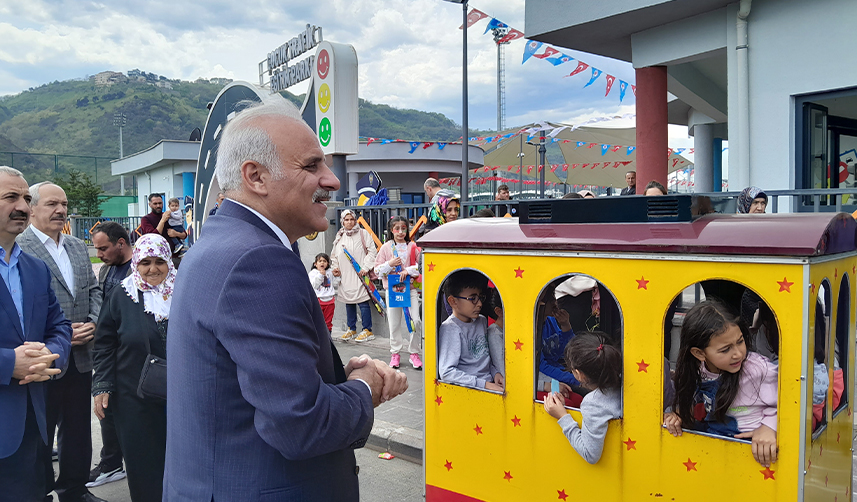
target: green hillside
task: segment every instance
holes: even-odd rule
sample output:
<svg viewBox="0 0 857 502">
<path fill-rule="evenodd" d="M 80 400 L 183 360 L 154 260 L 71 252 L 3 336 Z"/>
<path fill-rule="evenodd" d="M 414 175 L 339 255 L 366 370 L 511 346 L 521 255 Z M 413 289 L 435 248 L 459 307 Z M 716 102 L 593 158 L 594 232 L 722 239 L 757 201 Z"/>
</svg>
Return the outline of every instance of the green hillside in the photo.
<svg viewBox="0 0 857 502">
<path fill-rule="evenodd" d="M 194 127 L 203 128 L 207 117 L 207 106 L 224 86 L 204 81 L 190 82 L 170 80 L 173 89 L 162 88 L 143 82 L 116 83 L 110 86 L 96 86 L 92 80 L 74 80 L 46 84 L 15 95 L 0 96 L 0 165 L 12 165 L 33 179 L 47 179 L 74 167 L 96 178 L 109 192 L 117 185 L 110 175 L 109 160 L 119 158 L 118 128 L 113 125 L 114 114 L 120 112 L 126 115 L 127 123 L 123 130 L 124 155 L 147 149 L 162 139 L 187 140 Z M 453 141 L 461 137 L 460 127 L 442 114 L 399 109 L 384 105 L 378 105 L 360 99 L 360 136 L 423 141 Z M 284 92 L 285 96 L 300 107 L 304 98 Z M 7 152 L 27 152 L 31 155 L 12 155 Z M 55 160 L 54 154 L 62 156 Z"/>
</svg>

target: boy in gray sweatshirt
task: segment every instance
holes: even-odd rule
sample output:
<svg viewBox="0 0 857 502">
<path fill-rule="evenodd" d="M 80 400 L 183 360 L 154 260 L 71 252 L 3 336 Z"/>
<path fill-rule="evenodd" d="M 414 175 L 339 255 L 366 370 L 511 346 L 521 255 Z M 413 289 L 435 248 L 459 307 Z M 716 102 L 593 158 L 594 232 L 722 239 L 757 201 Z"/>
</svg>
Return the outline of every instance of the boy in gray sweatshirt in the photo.
<svg viewBox="0 0 857 502">
<path fill-rule="evenodd" d="M 474 271 L 465 270 L 456 273 L 449 277 L 444 285 L 444 293 L 453 312 L 451 316 L 442 323 L 439 331 L 438 364 L 440 379 L 445 382 L 503 392 L 504 380 L 502 375 L 495 367 L 490 358 L 487 334 L 487 319 L 479 314 L 485 297 L 483 293 L 487 280 L 484 276 Z"/>
</svg>

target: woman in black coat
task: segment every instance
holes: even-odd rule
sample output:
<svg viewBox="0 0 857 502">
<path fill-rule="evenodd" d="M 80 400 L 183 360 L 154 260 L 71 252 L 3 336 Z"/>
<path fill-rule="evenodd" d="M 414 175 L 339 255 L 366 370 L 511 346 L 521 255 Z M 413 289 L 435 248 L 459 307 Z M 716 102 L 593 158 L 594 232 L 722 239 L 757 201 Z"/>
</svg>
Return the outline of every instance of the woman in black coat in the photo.
<svg viewBox="0 0 857 502">
<path fill-rule="evenodd" d="M 130 495 L 133 502 L 161 502 L 162 496 L 166 439 L 166 402 L 160 399 L 140 397 L 137 391 L 143 367 L 148 354 L 166 359 L 166 334 L 175 274 L 167 241 L 158 234 L 146 234 L 136 242 L 132 258 L 132 274 L 110 292 L 103 305 L 96 330 L 93 354 L 94 368 L 92 391 L 94 398 L 94 410 L 99 419 L 103 419 L 105 407 L 112 408 L 121 449 L 124 455 Z"/>
</svg>

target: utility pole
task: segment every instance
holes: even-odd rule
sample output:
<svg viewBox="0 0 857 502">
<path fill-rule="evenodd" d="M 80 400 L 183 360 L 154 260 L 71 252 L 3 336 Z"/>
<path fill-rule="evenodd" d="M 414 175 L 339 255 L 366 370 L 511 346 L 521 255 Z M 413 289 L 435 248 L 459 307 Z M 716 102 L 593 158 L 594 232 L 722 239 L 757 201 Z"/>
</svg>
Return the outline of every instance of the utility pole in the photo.
<svg viewBox="0 0 857 502">
<path fill-rule="evenodd" d="M 123 138 L 123 128 L 127 122 L 127 117 L 125 113 L 121 112 L 115 112 L 113 120 L 113 125 L 119 127 L 119 137 L 120 159 L 124 157 Z M 124 175 L 120 175 L 120 195 L 125 195 Z M 97 178 L 97 167 L 96 169 L 96 180 Z"/>
<path fill-rule="evenodd" d="M 540 132 L 539 146 L 538 150 L 539 154 L 539 160 L 541 168 L 539 174 L 540 184 L 539 195 L 540 199 L 545 197 L 545 172 L 548 167 L 545 165 L 546 159 L 545 132 L 543 128 Z"/>
</svg>

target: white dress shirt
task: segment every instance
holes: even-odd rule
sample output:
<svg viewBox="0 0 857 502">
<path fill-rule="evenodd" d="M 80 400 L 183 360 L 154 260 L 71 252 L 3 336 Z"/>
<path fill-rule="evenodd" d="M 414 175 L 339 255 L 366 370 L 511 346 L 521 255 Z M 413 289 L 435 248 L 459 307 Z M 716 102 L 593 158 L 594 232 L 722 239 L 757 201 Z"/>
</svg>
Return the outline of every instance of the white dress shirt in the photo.
<svg viewBox="0 0 857 502">
<path fill-rule="evenodd" d="M 65 235 L 60 232 L 59 243 L 55 242 L 52 238 L 39 230 L 34 225 L 29 225 L 35 235 L 44 245 L 59 269 L 61 274 L 73 297 L 75 296 L 75 282 L 73 268 L 68 253 L 64 247 Z"/>
</svg>

